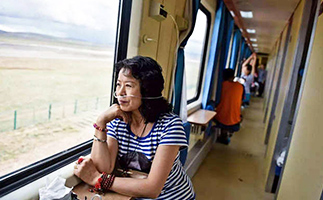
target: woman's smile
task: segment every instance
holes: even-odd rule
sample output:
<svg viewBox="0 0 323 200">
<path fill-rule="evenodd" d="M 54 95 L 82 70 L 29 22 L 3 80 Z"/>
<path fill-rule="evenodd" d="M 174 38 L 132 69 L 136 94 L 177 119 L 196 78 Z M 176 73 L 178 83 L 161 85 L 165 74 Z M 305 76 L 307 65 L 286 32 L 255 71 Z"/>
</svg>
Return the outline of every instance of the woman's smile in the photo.
<svg viewBox="0 0 323 200">
<path fill-rule="evenodd" d="M 125 100 L 118 100 L 119 104 L 121 105 L 125 105 L 129 103 L 129 101 Z"/>
</svg>

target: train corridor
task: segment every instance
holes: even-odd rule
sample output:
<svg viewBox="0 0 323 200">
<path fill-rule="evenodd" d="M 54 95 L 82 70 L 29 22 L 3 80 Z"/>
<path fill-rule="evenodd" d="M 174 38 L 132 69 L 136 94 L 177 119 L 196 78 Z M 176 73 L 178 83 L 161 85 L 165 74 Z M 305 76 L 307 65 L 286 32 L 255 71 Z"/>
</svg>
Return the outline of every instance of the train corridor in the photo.
<svg viewBox="0 0 323 200">
<path fill-rule="evenodd" d="M 270 200 L 274 199 L 274 194 L 266 193 L 264 190 L 265 178 L 265 169 L 264 158 L 266 147 L 263 143 L 263 134 L 264 130 L 263 115 L 264 115 L 263 106 L 264 99 L 255 97 L 251 99 L 251 105 L 243 111 L 243 121 L 241 125 L 240 131 L 234 134 L 229 145 L 224 145 L 219 143 L 215 143 L 193 178 L 192 180 L 196 193 L 197 199 L 208 200 L 206 199 L 245 200 L 263 200 Z"/>
</svg>

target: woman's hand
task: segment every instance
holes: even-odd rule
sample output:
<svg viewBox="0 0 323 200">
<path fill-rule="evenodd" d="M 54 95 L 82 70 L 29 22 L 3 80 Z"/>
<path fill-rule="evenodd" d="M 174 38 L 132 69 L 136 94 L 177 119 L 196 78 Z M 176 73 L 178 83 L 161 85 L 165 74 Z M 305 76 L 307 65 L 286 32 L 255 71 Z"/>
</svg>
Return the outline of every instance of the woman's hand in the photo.
<svg viewBox="0 0 323 200">
<path fill-rule="evenodd" d="M 120 106 L 117 104 L 113 104 L 109 109 L 104 112 L 100 114 L 97 120 L 97 124 L 101 127 L 100 125 L 103 125 L 105 128 L 105 124 L 111 121 L 116 118 L 120 118 L 122 120 L 126 123 L 129 123 L 131 118 L 130 115 L 130 113 L 127 113 L 121 110 Z"/>
<path fill-rule="evenodd" d="M 74 174 L 81 179 L 86 183 L 93 186 L 94 185 L 95 185 L 98 179 L 101 175 L 99 171 L 96 168 L 91 158 L 80 157 L 80 158 L 76 163 L 75 167 L 74 168 Z"/>
</svg>

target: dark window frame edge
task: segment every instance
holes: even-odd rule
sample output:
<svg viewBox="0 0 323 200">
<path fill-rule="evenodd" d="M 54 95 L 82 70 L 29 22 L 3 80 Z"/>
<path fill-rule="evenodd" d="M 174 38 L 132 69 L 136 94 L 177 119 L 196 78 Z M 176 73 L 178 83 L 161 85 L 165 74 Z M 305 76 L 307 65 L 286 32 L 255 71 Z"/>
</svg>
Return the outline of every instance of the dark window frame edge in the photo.
<svg viewBox="0 0 323 200">
<path fill-rule="evenodd" d="M 201 93 L 202 83 L 203 76 L 205 68 L 206 56 L 207 55 L 209 39 L 211 26 L 211 14 L 209 10 L 204 6 L 200 2 L 199 9 L 206 15 L 207 21 L 207 25 L 205 37 L 203 52 L 202 57 L 202 61 L 200 65 L 200 70 L 198 82 L 198 85 L 195 96 L 192 98 L 187 100 L 187 104 L 189 104 L 193 102 L 198 100 Z"/>
</svg>

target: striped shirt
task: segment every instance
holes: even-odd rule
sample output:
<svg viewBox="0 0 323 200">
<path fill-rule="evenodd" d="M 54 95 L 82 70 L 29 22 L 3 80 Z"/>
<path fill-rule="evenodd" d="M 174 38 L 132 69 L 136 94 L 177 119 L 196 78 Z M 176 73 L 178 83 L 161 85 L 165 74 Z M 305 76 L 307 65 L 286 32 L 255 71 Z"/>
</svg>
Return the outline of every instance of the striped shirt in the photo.
<svg viewBox="0 0 323 200">
<path fill-rule="evenodd" d="M 182 122 L 179 117 L 171 113 L 167 113 L 160 116 L 158 120 L 154 124 L 151 131 L 147 136 L 135 138 L 135 134 L 131 132 L 130 126 L 119 119 L 115 119 L 108 124 L 108 136 L 117 140 L 119 149 L 118 152 L 118 156 L 122 156 L 129 152 L 133 151 L 142 152 L 151 162 L 153 160 L 159 145 L 178 145 L 182 147 L 186 147 L 188 146 Z M 177 200 L 195 199 L 195 195 L 191 181 L 184 169 L 179 159 L 179 153 L 178 153 L 175 160 L 169 175 L 165 183 L 161 193 L 157 199 L 168 199 Z M 147 199 L 145 198 L 136 198 L 139 199 Z"/>
</svg>

